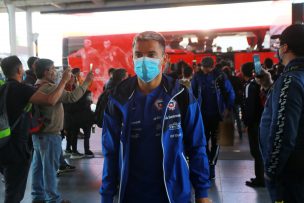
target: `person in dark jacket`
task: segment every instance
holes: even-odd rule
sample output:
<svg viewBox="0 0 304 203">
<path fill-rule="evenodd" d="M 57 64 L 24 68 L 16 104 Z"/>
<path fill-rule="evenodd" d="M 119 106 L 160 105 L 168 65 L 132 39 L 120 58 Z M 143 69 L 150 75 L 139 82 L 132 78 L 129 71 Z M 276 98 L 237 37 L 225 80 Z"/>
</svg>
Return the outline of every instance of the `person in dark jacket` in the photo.
<svg viewBox="0 0 304 203">
<path fill-rule="evenodd" d="M 133 59 L 136 76 L 123 81 L 111 95 L 105 112 L 102 135 L 102 150 L 104 157 L 104 164 L 101 190 L 101 203 L 112 203 L 116 195 L 119 203 L 125 202 L 166 203 L 170 202 L 181 203 L 187 203 L 191 201 L 191 192 L 193 186 L 197 203 L 209 203 L 207 191 L 210 186 L 208 162 L 206 152 L 206 140 L 204 134 L 203 125 L 198 103 L 188 89 L 172 78 L 162 74 L 162 67 L 165 63 L 165 39 L 161 34 L 150 31 L 137 34 L 133 43 Z M 189 166 L 185 157 L 189 156 Z"/>
<path fill-rule="evenodd" d="M 260 144 L 264 161 L 266 185 L 271 196 L 272 202 L 297 203 L 304 203 L 304 122 L 304 33 L 304 25 L 300 24 L 294 24 L 286 28 L 279 37 L 280 43 L 278 50 L 278 55 L 285 67 L 284 71 L 274 84 L 269 92 L 262 117 L 260 127 Z"/>
<path fill-rule="evenodd" d="M 1 62 L 1 68 L 7 80 L 5 84 L 1 88 L 1 94 L 3 89 L 8 87 L 6 99 L 7 115 L 10 126 L 17 125 L 11 132 L 11 138 L 6 145 L 0 148 L 0 167 L 4 176 L 5 182 L 5 198 L 4 203 L 20 203 L 24 197 L 29 169 L 30 169 L 31 159 L 31 149 L 30 151 L 28 145 L 30 122 L 30 114 L 24 114 L 24 109 L 28 103 L 44 105 L 55 105 L 59 100 L 64 89 L 64 87 L 71 74 L 71 70 L 67 69 L 63 74 L 63 76 L 58 86 L 49 94 L 43 93 L 30 86 L 21 83 L 23 74 L 24 72 L 22 64 L 20 60 L 17 56 L 11 56 L 4 58 Z"/>
<path fill-rule="evenodd" d="M 35 64 L 38 60 L 40 58 L 36 57 L 32 56 L 31 58 L 30 56 L 27 62 L 27 63 L 29 70 L 25 71 L 26 77 L 25 75 L 25 79 L 22 82 L 22 83 L 34 86 L 35 82 L 36 84 L 37 78 L 35 74 Z"/>
<path fill-rule="evenodd" d="M 250 152 L 254 160 L 254 166 L 255 178 L 251 178 L 250 180 L 245 182 L 247 186 L 254 187 L 262 187 L 265 185 L 264 180 L 264 176 L 263 163 L 259 146 L 258 136 L 259 126 L 261 116 L 263 109 L 263 105 L 260 98 L 260 87 L 257 83 L 253 77 L 254 64 L 250 62 L 242 65 L 241 70 L 243 77 L 246 82 L 244 86 L 243 93 L 243 100 L 242 111 L 243 119 L 242 117 L 244 123 L 247 128 L 247 132 L 249 141 Z"/>
<path fill-rule="evenodd" d="M 205 127 L 205 130 L 208 147 L 207 148 L 207 152 L 209 160 L 210 168 L 210 179 L 215 179 L 215 167 L 219 153 L 218 136 L 218 129 L 219 123 L 228 112 L 228 110 L 233 108 L 235 94 L 232 86 L 226 75 L 218 68 L 215 67 L 213 59 L 211 57 L 207 57 L 202 59 L 202 70 L 195 73 L 191 82 L 191 86 L 193 90 L 194 95 L 198 100 L 201 105 L 201 111 Z M 211 138 L 211 146 L 209 146 L 209 141 Z"/>
<path fill-rule="evenodd" d="M 96 109 L 94 115 L 94 119 L 97 126 L 102 128 L 103 121 L 103 117 L 105 109 L 109 99 L 110 94 L 114 91 L 115 88 L 119 83 L 129 77 L 128 76 L 126 69 L 120 68 L 118 69 L 114 69 L 113 74 L 112 72 L 112 77 L 107 84 L 108 84 L 106 88 L 103 93 L 99 96 L 96 106 Z"/>
<path fill-rule="evenodd" d="M 65 120 L 66 124 L 65 128 L 67 129 L 67 136 L 71 145 L 72 150 L 71 154 L 70 159 L 77 159 L 85 157 L 90 158 L 94 157 L 93 153 L 90 149 L 90 145 L 89 141 L 90 141 L 91 130 L 93 123 L 93 113 L 90 107 L 92 103 L 92 97 L 91 93 L 88 89 L 81 98 L 75 103 L 65 104 L 64 109 L 67 114 Z M 84 154 L 78 152 L 77 147 L 78 135 L 80 128 L 83 130 L 84 138 Z"/>
<path fill-rule="evenodd" d="M 240 114 L 241 110 L 240 110 L 242 102 L 243 96 L 243 83 L 241 79 L 233 74 L 233 70 L 228 66 L 224 66 L 222 70 L 227 76 L 232 85 L 233 89 L 235 93 L 235 99 L 233 109 L 234 118 L 235 118 L 240 139 L 242 139 L 242 122 L 240 116 Z"/>
</svg>

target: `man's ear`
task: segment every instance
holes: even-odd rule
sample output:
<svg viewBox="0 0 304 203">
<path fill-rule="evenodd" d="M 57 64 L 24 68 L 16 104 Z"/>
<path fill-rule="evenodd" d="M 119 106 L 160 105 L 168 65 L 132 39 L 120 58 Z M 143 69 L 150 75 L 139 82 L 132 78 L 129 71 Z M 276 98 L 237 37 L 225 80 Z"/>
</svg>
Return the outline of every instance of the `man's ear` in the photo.
<svg viewBox="0 0 304 203">
<path fill-rule="evenodd" d="M 24 72 L 23 67 L 21 64 L 18 68 L 17 74 L 22 76 Z"/>
<path fill-rule="evenodd" d="M 165 53 L 163 59 L 162 64 L 160 65 L 165 66 L 166 63 L 169 62 L 169 58 L 167 53 Z"/>
<path fill-rule="evenodd" d="M 49 70 L 46 69 L 43 73 L 43 77 L 44 79 L 47 75 Z"/>
<path fill-rule="evenodd" d="M 165 71 L 167 62 L 169 62 L 169 59 L 167 54 L 165 53 L 161 62 L 161 71 L 164 72 Z"/>
<path fill-rule="evenodd" d="M 284 52 L 285 54 L 288 50 L 288 45 L 286 44 L 285 43 L 282 47 L 283 54 Z"/>
</svg>

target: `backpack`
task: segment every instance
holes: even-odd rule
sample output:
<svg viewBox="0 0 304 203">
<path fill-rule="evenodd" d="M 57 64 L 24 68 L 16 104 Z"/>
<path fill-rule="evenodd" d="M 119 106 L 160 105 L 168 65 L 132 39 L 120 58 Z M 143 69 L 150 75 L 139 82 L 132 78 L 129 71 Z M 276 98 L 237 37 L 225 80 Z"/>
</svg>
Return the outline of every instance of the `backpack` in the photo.
<svg viewBox="0 0 304 203">
<path fill-rule="evenodd" d="M 29 133 L 32 134 L 39 133 L 45 126 L 45 122 L 44 124 L 45 118 L 42 116 L 41 115 L 38 106 L 37 106 L 34 104 L 29 103 L 27 106 L 30 118 L 30 126 Z"/>
<path fill-rule="evenodd" d="M 45 120 L 45 119 L 40 113 L 39 107 L 37 105 L 29 103 L 25 108 L 24 111 L 29 113 L 30 119 L 30 126 L 29 133 L 32 134 L 39 133 L 45 126 L 44 122 Z M 35 86 L 37 91 L 43 84 L 44 83 L 36 85 Z"/>
<path fill-rule="evenodd" d="M 104 113 L 105 110 L 108 103 L 110 92 L 110 90 L 106 90 L 99 96 L 98 101 L 96 107 L 96 109 L 94 115 L 94 120 L 97 126 L 101 128 L 103 123 Z"/>
<path fill-rule="evenodd" d="M 9 125 L 9 121 L 8 118 L 6 105 L 7 95 L 9 87 L 10 86 L 6 83 L 0 87 L 0 96 L 1 94 L 0 101 L 0 148 L 4 147 L 9 141 L 11 137 L 11 133 L 15 128 L 19 122 L 22 117 L 23 113 L 20 115 L 12 126 Z"/>
</svg>

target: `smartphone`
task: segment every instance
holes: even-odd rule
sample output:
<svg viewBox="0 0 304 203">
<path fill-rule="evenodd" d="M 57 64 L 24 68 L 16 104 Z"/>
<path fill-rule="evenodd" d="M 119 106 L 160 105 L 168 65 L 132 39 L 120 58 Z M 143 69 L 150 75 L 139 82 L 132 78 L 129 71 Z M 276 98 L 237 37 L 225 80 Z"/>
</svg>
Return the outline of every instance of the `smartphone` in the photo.
<svg viewBox="0 0 304 203">
<path fill-rule="evenodd" d="M 93 65 L 94 64 L 90 63 L 90 72 L 92 72 Z"/>
<path fill-rule="evenodd" d="M 260 60 L 260 56 L 258 54 L 254 54 L 253 57 L 254 65 L 254 69 L 255 75 L 261 75 L 261 71 L 262 69 Z"/>
</svg>

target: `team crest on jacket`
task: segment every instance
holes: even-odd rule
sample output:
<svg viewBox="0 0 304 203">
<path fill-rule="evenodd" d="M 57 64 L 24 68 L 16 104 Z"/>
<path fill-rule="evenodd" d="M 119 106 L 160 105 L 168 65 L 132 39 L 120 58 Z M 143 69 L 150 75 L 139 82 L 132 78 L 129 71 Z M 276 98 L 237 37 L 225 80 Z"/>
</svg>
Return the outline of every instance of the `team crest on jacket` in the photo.
<svg viewBox="0 0 304 203">
<path fill-rule="evenodd" d="M 170 101 L 168 105 L 168 109 L 172 111 L 175 110 L 176 106 L 176 102 L 177 101 L 173 100 L 171 101 Z"/>
<path fill-rule="evenodd" d="M 157 109 L 157 110 L 161 110 L 163 107 L 163 100 L 161 99 L 157 99 L 159 100 L 156 100 L 154 104 Z"/>
</svg>

